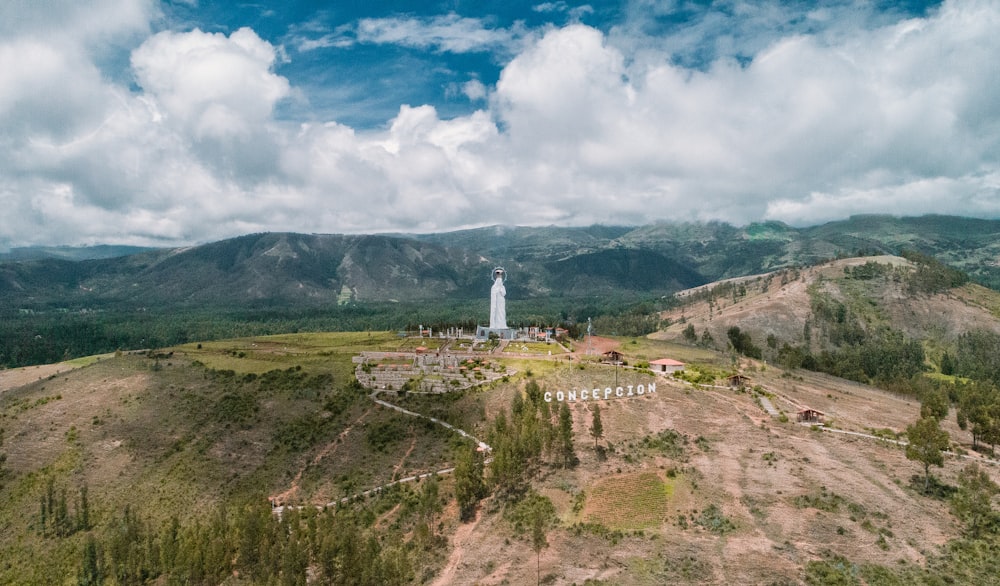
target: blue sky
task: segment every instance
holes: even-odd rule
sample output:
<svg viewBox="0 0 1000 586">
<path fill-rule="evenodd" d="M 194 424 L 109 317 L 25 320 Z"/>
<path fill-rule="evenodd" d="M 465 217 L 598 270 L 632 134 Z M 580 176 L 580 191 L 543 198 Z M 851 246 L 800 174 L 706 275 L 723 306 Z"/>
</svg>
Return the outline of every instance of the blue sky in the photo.
<svg viewBox="0 0 1000 586">
<path fill-rule="evenodd" d="M 300 99 L 281 104 L 276 116 L 288 119 L 334 120 L 359 128 L 384 126 L 398 111 L 401 104 L 434 106 L 443 118 L 467 114 L 482 106 L 482 98 L 470 97 L 462 87 L 474 80 L 485 86 L 495 84 L 502 69 L 528 41 L 548 28 L 579 22 L 605 28 L 620 20 L 624 6 L 617 2 L 572 5 L 562 2 L 502 2 L 483 0 L 446 2 L 323 2 L 257 3 L 227 2 L 193 5 L 181 2 L 164 5 L 166 23 L 228 34 L 242 27 L 249 27 L 271 44 L 282 47 L 284 57 L 273 70 L 292 81 L 301 92 Z"/>
<path fill-rule="evenodd" d="M 233 2 L 129 0 L 9 0 L 0 5 L 0 207 L 0 248 L 38 244 L 123 244 L 184 245 L 260 231 L 348 233 L 441 231 L 487 225 L 578 225 L 720 220 L 740 224 L 769 219 L 807 226 L 866 212 L 906 215 L 937 213 L 1000 218 L 1000 24 L 1000 4 L 984 0 L 935 2 L 626 0 L 582 3 L 465 1 L 421 2 Z"/>
</svg>

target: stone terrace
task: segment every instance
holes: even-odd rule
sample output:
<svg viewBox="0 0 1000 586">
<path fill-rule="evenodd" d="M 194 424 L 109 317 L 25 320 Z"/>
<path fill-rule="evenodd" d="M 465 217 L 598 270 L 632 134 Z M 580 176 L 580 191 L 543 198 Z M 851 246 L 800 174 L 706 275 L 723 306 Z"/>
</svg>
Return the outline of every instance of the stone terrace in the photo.
<svg viewBox="0 0 1000 586">
<path fill-rule="evenodd" d="M 373 390 L 400 391 L 410 382 L 409 392 L 440 393 L 465 389 L 497 380 L 512 373 L 503 365 L 478 357 L 472 357 L 448 353 L 440 355 L 435 354 L 388 352 L 365 352 L 353 358 L 356 365 L 356 376 L 360 384 Z"/>
</svg>

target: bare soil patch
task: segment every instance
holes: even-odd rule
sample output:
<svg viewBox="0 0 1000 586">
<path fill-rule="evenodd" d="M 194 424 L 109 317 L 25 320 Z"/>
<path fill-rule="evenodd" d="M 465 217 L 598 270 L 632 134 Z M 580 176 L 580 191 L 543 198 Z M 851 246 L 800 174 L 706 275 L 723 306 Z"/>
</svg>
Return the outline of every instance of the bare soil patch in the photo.
<svg viewBox="0 0 1000 586">
<path fill-rule="evenodd" d="M 78 368 L 78 366 L 70 363 L 63 362 L 54 364 L 33 366 L 10 369 L 0 370 L 0 393 L 35 382 Z"/>
</svg>

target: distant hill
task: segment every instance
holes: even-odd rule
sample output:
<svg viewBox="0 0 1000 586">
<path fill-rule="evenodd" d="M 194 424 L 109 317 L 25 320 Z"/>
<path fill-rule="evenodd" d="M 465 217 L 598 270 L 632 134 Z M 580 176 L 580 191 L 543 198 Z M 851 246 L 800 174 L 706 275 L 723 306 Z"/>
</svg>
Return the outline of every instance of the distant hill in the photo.
<svg viewBox="0 0 1000 586">
<path fill-rule="evenodd" d="M 922 252 L 965 271 L 985 286 L 1000 287 L 1000 221 L 937 216 L 898 218 L 886 216 L 859 216 L 810 228 L 794 228 L 777 222 L 755 223 L 741 228 L 722 223 L 662 223 L 639 227 L 493 227 L 426 235 L 310 235 L 283 233 L 254 234 L 189 248 L 147 250 L 111 247 L 23 249 L 0 256 L 0 306 L 11 308 L 43 306 L 107 306 L 119 303 L 188 307 L 262 303 L 306 307 L 350 303 L 476 299 L 485 295 L 490 268 L 505 264 L 511 279 L 508 286 L 512 300 L 545 297 L 584 297 L 617 293 L 660 295 L 722 279 L 758 274 L 786 267 L 807 266 L 832 258 L 865 254 L 897 254 L 906 249 Z"/>
<path fill-rule="evenodd" d="M 973 330 L 1000 333 L 1000 293 L 971 282 L 958 286 L 936 285 L 934 278 L 926 278 L 930 270 L 896 255 L 839 259 L 804 269 L 787 269 L 761 275 L 716 282 L 678 293 L 679 305 L 661 314 L 669 325 L 652 337 L 722 350 L 743 345 L 741 352 L 773 363 L 822 371 L 863 382 L 905 380 L 924 371 L 937 369 L 945 352 L 955 353 L 956 341 Z M 742 338 L 734 343 L 732 329 L 736 327 Z"/>
<path fill-rule="evenodd" d="M 0 261 L 19 261 L 49 259 L 59 259 L 75 261 L 112 258 L 131 255 L 152 250 L 155 248 L 148 247 L 109 245 L 97 245 L 95 246 L 71 247 L 66 246 L 48 247 L 42 246 L 14 248 L 6 252 L 0 252 Z"/>
<path fill-rule="evenodd" d="M 905 218 L 876 215 L 861 215 L 813 227 L 794 228 L 778 222 L 754 223 L 739 229 L 724 223 L 688 224 L 656 224 L 635 229 L 619 238 L 617 242 L 624 246 L 656 250 L 695 268 L 709 281 L 762 273 L 779 268 L 812 265 L 830 258 L 877 254 L 897 254 L 906 249 L 924 253 L 965 271 L 977 281 L 991 287 L 1000 288 L 1000 266 L 996 260 L 1000 255 L 1000 221 L 943 216 L 928 216 Z"/>
<path fill-rule="evenodd" d="M 508 286 L 512 299 L 554 294 L 580 297 L 619 290 L 667 293 L 706 282 L 696 270 L 656 252 L 640 250 L 631 252 L 609 247 L 609 240 L 585 237 L 586 247 L 564 241 L 547 248 L 540 245 L 547 240 L 539 234 L 528 234 L 524 241 L 535 242 L 511 258 L 509 245 L 474 247 L 440 245 L 441 239 L 375 235 L 311 235 L 276 233 L 250 235 L 190 248 L 150 251 L 124 257 L 76 262 L 51 258 L 32 261 L 0 263 L 0 302 L 9 306 L 36 305 L 107 306 L 115 303 L 190 306 L 232 305 L 251 302 L 306 306 L 375 302 L 482 298 L 488 290 L 490 268 L 505 263 L 513 279 Z"/>
</svg>

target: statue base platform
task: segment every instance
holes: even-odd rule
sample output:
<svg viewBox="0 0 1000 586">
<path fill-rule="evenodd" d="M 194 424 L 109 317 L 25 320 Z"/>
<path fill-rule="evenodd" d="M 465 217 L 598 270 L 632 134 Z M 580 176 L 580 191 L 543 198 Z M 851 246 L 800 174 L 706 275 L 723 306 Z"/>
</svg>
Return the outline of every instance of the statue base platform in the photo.
<svg viewBox="0 0 1000 586">
<path fill-rule="evenodd" d="M 477 326 L 475 340 L 485 340 L 489 339 L 491 334 L 496 334 L 499 339 L 510 340 L 516 340 L 517 330 L 513 328 L 492 328 L 484 326 Z"/>
</svg>

